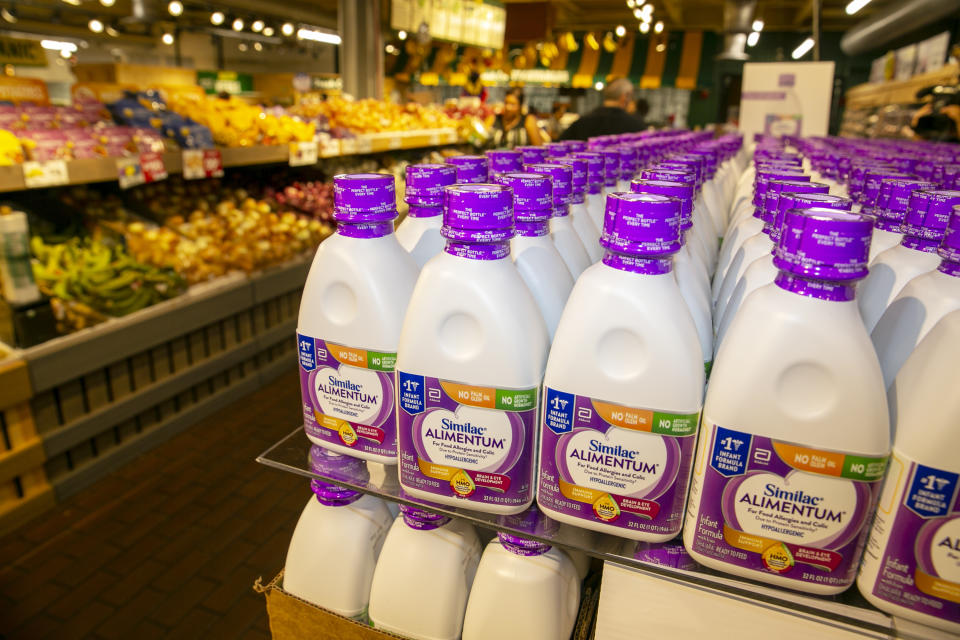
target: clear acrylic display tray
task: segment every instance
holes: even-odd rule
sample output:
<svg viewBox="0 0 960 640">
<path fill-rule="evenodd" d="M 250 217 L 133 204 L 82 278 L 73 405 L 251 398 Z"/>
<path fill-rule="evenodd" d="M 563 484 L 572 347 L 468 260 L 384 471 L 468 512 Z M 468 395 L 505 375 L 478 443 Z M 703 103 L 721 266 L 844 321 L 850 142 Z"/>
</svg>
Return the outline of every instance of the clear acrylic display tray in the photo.
<svg viewBox="0 0 960 640">
<path fill-rule="evenodd" d="M 366 472 L 340 476 L 338 471 L 319 475 L 312 470 L 309 458 L 311 443 L 300 427 L 262 453 L 256 460 L 261 464 L 309 478 L 316 478 L 397 503 L 420 507 L 426 510 L 469 521 L 478 526 L 498 532 L 504 532 L 583 552 L 593 557 L 627 567 L 678 584 L 721 595 L 735 601 L 759 606 L 823 623 L 835 628 L 869 638 L 903 638 L 907 640 L 926 640 L 940 635 L 934 630 L 897 621 L 870 605 L 859 593 L 855 586 L 836 596 L 819 597 L 777 588 L 699 567 L 687 570 L 666 565 L 678 556 L 661 550 L 650 553 L 649 546 L 614 536 L 568 526 L 539 528 L 537 534 L 518 527 L 515 520 L 462 508 L 432 504 L 426 505 L 401 492 L 396 467 L 368 463 Z M 680 544 L 679 538 L 667 546 Z"/>
</svg>

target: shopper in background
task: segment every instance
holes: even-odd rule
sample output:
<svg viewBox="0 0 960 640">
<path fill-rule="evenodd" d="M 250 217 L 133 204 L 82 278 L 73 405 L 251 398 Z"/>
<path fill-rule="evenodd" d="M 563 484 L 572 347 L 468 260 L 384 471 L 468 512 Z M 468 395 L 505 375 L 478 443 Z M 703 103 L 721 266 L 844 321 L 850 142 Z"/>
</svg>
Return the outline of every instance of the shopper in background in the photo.
<svg viewBox="0 0 960 640">
<path fill-rule="evenodd" d="M 647 127 L 647 118 L 650 108 L 649 102 L 644 97 L 639 97 L 632 103 L 633 108 L 628 110 L 638 121 L 643 128 Z"/>
<path fill-rule="evenodd" d="M 555 101 L 552 106 L 551 114 L 546 123 L 546 130 L 551 140 L 558 140 L 563 129 L 563 120 L 567 113 L 570 106 L 568 102 Z"/>
<path fill-rule="evenodd" d="M 611 82 L 603 90 L 603 104 L 584 115 L 567 128 L 560 137 L 561 140 L 585 140 L 591 137 L 640 131 L 644 128 L 641 122 L 627 112 L 627 106 L 633 102 L 633 85 L 626 78 L 620 78 Z"/>
<path fill-rule="evenodd" d="M 504 103 L 502 111 L 495 119 L 492 125 L 492 142 L 496 148 L 513 148 L 518 146 L 539 145 L 545 141 L 539 129 L 536 117 L 532 114 L 523 112 L 523 94 L 520 88 L 509 89 L 504 98 Z"/>
</svg>

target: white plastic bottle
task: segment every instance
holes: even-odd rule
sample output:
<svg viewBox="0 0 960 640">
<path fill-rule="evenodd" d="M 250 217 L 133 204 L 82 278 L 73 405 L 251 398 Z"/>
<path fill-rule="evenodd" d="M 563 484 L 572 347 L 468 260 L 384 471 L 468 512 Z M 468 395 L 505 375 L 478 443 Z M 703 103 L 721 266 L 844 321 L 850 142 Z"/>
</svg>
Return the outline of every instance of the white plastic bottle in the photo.
<svg viewBox="0 0 960 640">
<path fill-rule="evenodd" d="M 713 354 L 713 329 L 709 293 L 709 281 L 699 262 L 688 252 L 685 237 L 693 225 L 692 216 L 693 190 L 692 185 L 682 183 L 654 180 L 639 179 L 631 181 L 631 192 L 636 193 L 651 193 L 676 198 L 681 201 L 680 241 L 683 246 L 673 257 L 673 272 L 683 298 L 690 312 L 696 328 L 703 357 L 705 375 L 708 377 L 712 366 Z"/>
<path fill-rule="evenodd" d="M 569 165 L 553 163 L 541 163 L 524 166 L 526 171 L 550 176 L 553 182 L 554 211 L 550 221 L 550 229 L 551 237 L 575 281 L 592 263 L 569 214 L 569 204 L 572 198 L 572 169 Z"/>
<path fill-rule="evenodd" d="M 544 410 L 539 461 L 538 504 L 547 515 L 561 522 L 624 537 L 654 541 L 670 540 L 680 530 L 702 399 L 704 379 L 703 359 L 694 323 L 671 271 L 671 256 L 679 250 L 680 201 L 656 194 L 625 193 L 609 196 L 603 242 L 607 251 L 602 262 L 591 267 L 576 283 L 554 340 L 544 380 Z"/>
<path fill-rule="evenodd" d="M 901 227 L 903 238 L 900 244 L 878 255 L 870 265 L 870 274 L 858 289 L 858 302 L 867 332 L 872 332 L 880 318 L 893 300 L 910 280 L 939 267 L 940 259 L 937 250 L 953 204 L 960 203 L 960 194 L 953 192 L 913 191 L 910 197 L 905 223 Z"/>
<path fill-rule="evenodd" d="M 854 282 L 866 275 L 872 224 L 868 216 L 825 209 L 789 210 L 785 216 L 777 265 L 781 269 L 774 284 L 758 289 L 744 302 L 719 351 L 707 393 L 683 536 L 685 547 L 698 563 L 717 570 L 815 594 L 833 594 L 845 590 L 853 581 L 889 452 L 889 423 L 879 364 L 856 309 Z"/>
<path fill-rule="evenodd" d="M 573 152 L 572 157 L 583 159 L 587 161 L 587 185 L 586 204 L 591 220 L 598 232 L 602 231 L 604 212 L 604 202 L 605 160 L 603 154 L 596 152 Z"/>
<path fill-rule="evenodd" d="M 520 151 L 508 149 L 486 151 L 486 156 L 489 163 L 489 181 L 494 182 L 497 176 L 504 173 L 521 172 L 523 169 L 523 155 Z"/>
<path fill-rule="evenodd" d="M 960 524 L 960 458 L 956 454 L 956 426 L 960 408 L 960 394 L 956 393 L 956 373 L 960 352 L 960 311 L 954 311 L 942 318 L 923 340 L 904 365 L 889 392 L 896 434 L 887 478 L 878 505 L 857 582 L 860 591 L 872 604 L 892 615 L 960 635 L 960 564 L 957 559 Z"/>
<path fill-rule="evenodd" d="M 423 268 L 404 320 L 397 355 L 398 387 L 398 447 L 400 485 L 414 497 L 499 514 L 520 512 L 532 504 L 538 397 L 549 345 L 547 330 L 539 308 L 510 257 L 510 239 L 514 235 L 512 191 L 500 185 L 456 185 L 445 190 L 444 226 L 447 248 Z"/>
<path fill-rule="evenodd" d="M 779 241 L 782 223 L 787 210 L 796 209 L 824 208 L 842 210 L 850 210 L 853 203 L 849 198 L 831 195 L 827 193 L 804 192 L 801 188 L 800 192 L 780 193 L 777 202 L 777 210 L 769 232 L 773 245 L 770 253 L 755 260 L 747 267 L 730 296 L 717 329 L 715 341 L 715 351 L 718 349 L 745 299 L 754 291 L 773 282 L 779 270 L 774 263 L 774 258 Z M 793 183 L 807 187 L 817 183 Z"/>
<path fill-rule="evenodd" d="M 396 236 L 402 247 L 408 251 L 420 268 L 443 249 L 445 242 L 440 233 L 442 222 L 442 191 L 444 187 L 456 183 L 456 168 L 451 166 L 442 164 L 409 165 L 406 170 L 405 202 L 410 206 L 407 216 L 396 230 Z"/>
<path fill-rule="evenodd" d="M 397 241 L 392 222 L 397 215 L 394 176 L 379 174 L 336 175 L 334 179 L 334 216 L 338 224 L 337 233 L 318 246 L 301 299 L 297 333 L 305 432 L 312 443 L 338 452 L 386 464 L 396 464 L 395 359 L 401 324 L 419 273 L 416 263 Z"/>
<path fill-rule="evenodd" d="M 457 172 L 457 184 L 466 184 L 487 183 L 489 176 L 489 162 L 486 157 L 477 155 L 461 155 L 447 158 L 446 162 L 456 168 Z"/>
<path fill-rule="evenodd" d="M 549 234 L 549 221 L 553 210 L 552 180 L 546 175 L 520 172 L 500 174 L 496 179 L 497 183 L 511 188 L 513 194 L 515 227 L 516 232 L 510 243 L 511 256 L 520 274 L 541 311 L 548 333 L 548 337 L 552 341 L 561 314 L 574 284 L 574 280 Z"/>
<path fill-rule="evenodd" d="M 393 519 L 387 506 L 381 499 L 314 478 L 310 483 L 313 494 L 307 503 L 296 525 L 287 554 L 282 585 L 287 592 L 343 616 L 365 622 L 373 574 L 385 537 Z M 340 479 L 364 481 L 366 470 L 363 460 L 340 455 L 315 446 L 310 451 L 311 468 L 315 473 Z"/>
<path fill-rule="evenodd" d="M 557 163 L 569 165 L 572 171 L 572 186 L 571 203 L 569 207 L 569 215 L 575 229 L 592 263 L 599 261 L 602 256 L 602 249 L 599 244 L 600 234 L 591 217 L 586 202 L 588 163 L 585 159 L 568 156 L 556 159 Z"/>
<path fill-rule="evenodd" d="M 942 259 L 937 269 L 916 277 L 906 284 L 881 317 L 871 335 L 883 371 L 885 386 L 889 386 L 915 347 L 942 317 L 960 308 L 960 208 L 955 205 L 950 215 L 947 230 L 937 252 Z M 955 191 L 937 193 L 946 197 L 950 194 L 960 195 Z"/>
<path fill-rule="evenodd" d="M 501 532 L 488 544 L 481 557 L 466 609 L 462 640 L 569 640 L 579 610 L 580 586 L 576 568 L 568 555 L 563 551 L 545 543 L 517 535 Z M 543 534 L 539 527 L 533 525 L 531 533 Z M 531 507 L 534 516 L 538 515 L 535 507 Z"/>
<path fill-rule="evenodd" d="M 482 550 L 475 530 L 468 522 L 444 516 L 401 504 L 401 516 L 395 520 L 386 537 L 373 577 L 370 595 L 369 618 L 375 628 L 416 640 L 458 640 L 461 636 L 465 609 Z"/>
</svg>

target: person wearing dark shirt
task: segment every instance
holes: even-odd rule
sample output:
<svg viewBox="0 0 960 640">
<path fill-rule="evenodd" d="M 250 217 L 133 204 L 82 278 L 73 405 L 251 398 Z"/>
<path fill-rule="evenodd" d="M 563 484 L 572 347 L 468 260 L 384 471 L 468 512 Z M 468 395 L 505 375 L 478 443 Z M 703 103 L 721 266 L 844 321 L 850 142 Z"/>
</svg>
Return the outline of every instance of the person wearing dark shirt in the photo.
<svg viewBox="0 0 960 640">
<path fill-rule="evenodd" d="M 636 118 L 627 112 L 626 108 L 633 100 L 633 87 L 629 80 L 620 78 L 607 85 L 603 91 L 603 101 L 602 105 L 582 116 L 568 127 L 559 138 L 563 140 L 585 140 L 592 137 L 633 132 L 643 130 L 643 124 Z"/>
</svg>

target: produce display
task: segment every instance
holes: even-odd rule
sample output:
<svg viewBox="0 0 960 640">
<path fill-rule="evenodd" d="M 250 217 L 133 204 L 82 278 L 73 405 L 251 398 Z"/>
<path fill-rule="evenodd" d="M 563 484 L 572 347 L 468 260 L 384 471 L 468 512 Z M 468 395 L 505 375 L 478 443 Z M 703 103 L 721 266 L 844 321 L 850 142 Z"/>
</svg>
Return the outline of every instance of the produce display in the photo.
<svg viewBox="0 0 960 640">
<path fill-rule="evenodd" d="M 40 236 L 34 236 L 31 241 L 31 250 L 35 260 L 33 266 L 35 281 L 45 294 L 59 301 L 63 309 L 61 321 L 66 321 L 71 329 L 79 329 L 96 320 L 96 314 L 120 317 L 180 294 L 185 290 L 186 282 L 171 269 L 159 269 L 136 260 L 119 244 L 109 244 L 98 238 L 73 238 L 61 244 L 46 244 Z"/>
<path fill-rule="evenodd" d="M 209 128 L 216 143 L 221 146 L 232 147 L 284 144 L 295 141 L 308 141 L 314 139 L 315 125 L 284 115 L 277 115 L 265 112 L 262 108 L 249 105 L 240 98 L 209 96 L 184 93 L 170 97 L 168 105 L 170 109 Z"/>
<path fill-rule="evenodd" d="M 427 106 L 411 103 L 400 105 L 372 99 L 350 101 L 338 96 L 322 102 L 304 103 L 291 108 L 290 113 L 311 121 L 321 118 L 327 122 L 331 133 L 336 137 L 344 137 L 345 132 L 360 133 L 368 133 L 456 127 L 457 123 L 437 106 Z"/>
<path fill-rule="evenodd" d="M 290 206 L 328 224 L 333 222 L 332 210 L 333 206 L 333 186 L 331 182 L 311 181 L 296 181 L 278 190 L 271 187 L 264 188 L 264 197 L 275 202 L 279 207 Z"/>
<path fill-rule="evenodd" d="M 168 108 L 163 96 L 158 91 L 146 91 L 142 92 L 126 92 L 123 98 L 109 105 L 108 108 L 114 119 L 121 124 L 142 129 L 152 128 L 184 149 L 198 149 L 214 147 L 214 141 L 210 129 L 202 124 Z"/>
</svg>

